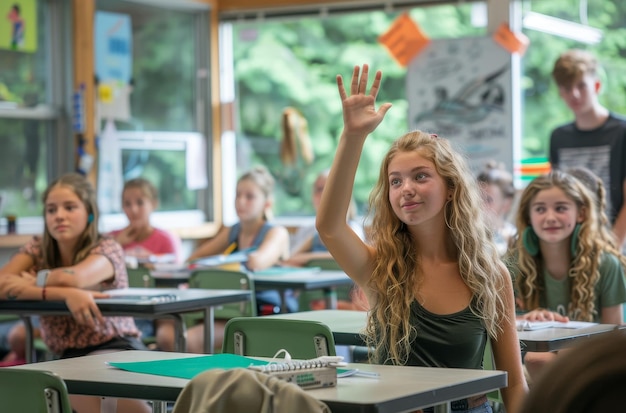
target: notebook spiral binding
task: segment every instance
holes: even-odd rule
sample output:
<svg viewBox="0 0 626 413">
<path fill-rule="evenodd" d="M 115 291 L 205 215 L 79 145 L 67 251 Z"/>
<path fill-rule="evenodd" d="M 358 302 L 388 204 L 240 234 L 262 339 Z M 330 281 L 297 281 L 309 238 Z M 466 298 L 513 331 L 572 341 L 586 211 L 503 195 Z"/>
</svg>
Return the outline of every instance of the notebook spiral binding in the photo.
<svg viewBox="0 0 626 413">
<path fill-rule="evenodd" d="M 337 367 L 345 365 L 341 356 L 324 356 L 308 360 L 292 360 L 285 350 L 286 356 L 284 361 L 271 361 L 268 365 L 250 366 L 249 369 L 261 372 L 298 385 L 302 388 L 307 389 L 326 387 L 334 387 L 337 383 Z M 276 354 L 281 354 L 282 350 Z"/>
</svg>

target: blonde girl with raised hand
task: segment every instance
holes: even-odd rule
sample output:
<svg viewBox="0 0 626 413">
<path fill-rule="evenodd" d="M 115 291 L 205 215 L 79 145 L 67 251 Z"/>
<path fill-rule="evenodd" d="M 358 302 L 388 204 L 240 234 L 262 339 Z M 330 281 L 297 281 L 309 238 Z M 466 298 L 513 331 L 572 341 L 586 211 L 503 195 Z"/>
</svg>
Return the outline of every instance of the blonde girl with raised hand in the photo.
<svg viewBox="0 0 626 413">
<path fill-rule="evenodd" d="M 220 229 L 214 238 L 204 243 L 193 252 L 188 259 L 190 261 L 207 256 L 249 250 L 245 264 L 247 270 L 256 271 L 266 269 L 275 265 L 289 256 L 289 235 L 286 228 L 271 223 L 274 185 L 274 179 L 267 169 L 259 166 L 253 168 L 241 176 L 237 181 L 235 207 L 239 221 L 232 226 L 225 226 Z M 189 352 L 202 353 L 204 348 L 204 327 L 202 323 L 188 329 L 187 342 Z M 275 307 L 280 306 L 281 300 L 277 291 L 270 290 L 256 292 L 257 305 Z M 215 327 L 215 348 L 220 348 L 223 337 L 223 328 L 227 320 L 216 320 Z M 290 311 L 297 311 L 297 301 L 292 299 Z"/>
<path fill-rule="evenodd" d="M 105 352 L 145 348 L 139 339 L 140 334 L 131 317 L 103 317 L 93 298 L 105 298 L 107 290 L 128 287 L 128 282 L 123 251 L 120 245 L 111 238 L 103 237 L 98 233 L 98 213 L 94 188 L 81 174 L 65 174 L 49 185 L 43 195 L 45 227 L 43 237 L 35 236 L 0 269 L 0 296 L 9 300 L 45 300 L 65 301 L 71 315 L 40 316 L 42 338 L 50 350 L 62 358 L 67 358 Z M 101 410 L 101 397 L 71 395 L 72 409 L 78 413 L 89 413 Z M 116 412 L 149 412 L 148 404 L 138 400 L 118 399 Z"/>
<path fill-rule="evenodd" d="M 407 133 L 394 142 L 382 162 L 379 178 L 370 196 L 370 209 L 372 213 L 371 244 L 366 244 L 351 230 L 345 219 L 361 151 L 368 135 L 376 129 L 391 105 L 385 102 L 376 110 L 375 103 L 383 75 L 379 70 L 368 93 L 368 66 L 354 68 L 349 90 L 345 90 L 342 76 L 336 78 L 342 103 L 344 126 L 317 217 L 317 228 L 323 241 L 342 268 L 365 291 L 370 307 L 366 331 L 368 343 L 375 349 L 372 355 L 373 362 L 388 364 L 481 369 L 487 339 L 491 341 L 497 369 L 508 371 L 508 386 L 502 392 L 507 412 L 516 413 L 527 390 L 521 364 L 521 353 L 515 325 L 513 290 L 509 274 L 501 263 L 484 221 L 479 189 L 474 176 L 462 156 L 453 150 L 449 142 L 430 134 L 418 131 Z M 451 403 L 453 411 L 491 412 L 491 408 L 485 396 L 480 395 Z"/>
<path fill-rule="evenodd" d="M 571 320 L 617 324 L 623 323 L 622 303 L 626 302 L 626 280 L 624 276 L 624 258 L 611 242 L 600 231 L 596 197 L 579 180 L 564 172 L 554 170 L 548 174 L 534 178 L 523 191 L 517 216 L 518 235 L 509 266 L 515 280 L 517 306 L 524 313 L 519 318 L 530 321 L 567 321 Z M 556 353 L 529 353 L 525 354 L 524 363 L 533 381 L 547 364 L 556 357 Z"/>
</svg>

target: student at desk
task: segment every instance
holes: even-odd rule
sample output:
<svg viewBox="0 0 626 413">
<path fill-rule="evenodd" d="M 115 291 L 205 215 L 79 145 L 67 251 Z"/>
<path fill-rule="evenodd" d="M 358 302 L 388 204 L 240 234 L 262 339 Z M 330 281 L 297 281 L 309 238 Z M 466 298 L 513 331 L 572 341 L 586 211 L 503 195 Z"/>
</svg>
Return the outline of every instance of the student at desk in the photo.
<svg viewBox="0 0 626 413">
<path fill-rule="evenodd" d="M 281 263 L 286 266 L 293 266 L 297 267 L 304 266 L 311 260 L 316 259 L 334 259 L 321 240 L 314 225 L 311 227 L 306 226 L 300 227 L 294 236 L 292 242 L 291 256 L 286 260 Z M 350 288 L 347 299 L 337 300 L 337 308 L 349 310 L 367 310 L 367 305 L 362 293 L 358 287 Z M 312 202 L 316 215 L 319 208 L 321 198 L 329 173 L 329 168 L 318 174 L 314 182 L 312 194 Z M 346 219 L 353 230 L 358 234 L 360 238 L 364 239 L 363 226 L 356 221 L 357 209 L 353 198 L 351 200 Z M 300 308 L 300 311 L 311 309 L 317 310 L 326 308 L 326 300 L 322 299 L 313 299 L 308 302 L 308 308 Z"/>
<path fill-rule="evenodd" d="M 0 270 L 0 296 L 9 300 L 63 300 L 72 314 L 65 316 L 40 316 L 42 337 L 49 349 L 63 358 L 75 357 L 93 353 L 145 348 L 138 338 L 140 334 L 131 317 L 102 317 L 94 298 L 106 297 L 104 290 L 127 287 L 128 283 L 122 248 L 114 240 L 100 236 L 98 232 L 98 213 L 94 189 L 83 176 L 76 174 L 67 174 L 54 181 L 43 194 L 45 228 L 43 237 L 35 236 Z M 71 396 L 72 407 L 78 413 L 99 411 L 101 403 L 100 397 Z M 147 404 L 139 400 L 121 399 L 117 402 L 118 412 L 149 412 Z"/>
<path fill-rule="evenodd" d="M 271 224 L 274 184 L 274 180 L 268 170 L 262 167 L 256 167 L 245 173 L 238 179 L 236 191 L 235 207 L 239 222 L 230 227 L 223 227 L 214 238 L 204 243 L 189 256 L 188 261 L 192 261 L 200 258 L 224 253 L 228 254 L 253 248 L 247 256 L 246 269 L 253 271 L 266 269 L 277 264 L 289 256 L 289 237 L 287 229 L 281 226 Z M 203 353 L 204 327 L 201 323 L 188 329 L 187 338 L 188 352 Z M 276 291 L 260 291 L 255 293 L 258 307 L 268 306 L 275 307 L 281 304 L 280 294 Z M 226 320 L 216 320 L 215 337 L 216 348 L 220 348 L 223 337 L 223 328 Z M 290 307 L 290 311 L 297 311 L 297 303 L 294 299 Z"/>
<path fill-rule="evenodd" d="M 579 180 L 564 172 L 554 170 L 548 174 L 535 178 L 523 191 L 517 216 L 518 237 L 508 264 L 515 281 L 517 303 L 521 311 L 526 312 L 520 317 L 529 321 L 566 321 L 571 320 L 618 324 L 623 322 L 622 303 L 626 302 L 626 281 L 624 277 L 625 259 L 610 241 L 604 237 L 599 227 L 602 220 L 598 218 L 598 204 L 593 194 Z M 532 380 L 544 369 L 546 364 L 556 357 L 556 353 L 529 353 L 525 355 L 524 363 Z"/>
<path fill-rule="evenodd" d="M 158 192 L 155 186 L 145 178 L 136 178 L 125 182 L 122 194 L 122 204 L 124 212 L 129 222 L 128 226 L 122 229 L 114 231 L 109 234 L 123 247 L 126 257 L 131 256 L 140 259 L 147 260 L 151 257 L 160 258 L 169 257 L 171 263 L 178 263 L 182 261 L 181 242 L 180 238 L 168 231 L 153 227 L 150 221 L 150 215 L 158 206 Z M 163 351 L 175 351 L 175 329 L 173 319 L 136 319 L 137 325 L 145 336 L 155 336 L 157 348 Z"/>
<path fill-rule="evenodd" d="M 323 259 L 327 258 L 332 259 L 332 256 L 321 240 L 314 225 L 300 227 L 291 240 L 291 256 L 282 264 L 290 266 L 304 266 L 309 260 L 316 259 Z M 312 190 L 312 204 L 316 214 L 318 210 L 322 195 L 328 176 L 329 170 L 327 169 L 318 174 L 314 182 Z M 356 222 L 357 211 L 355 202 L 352 198 L 346 218 L 353 229 L 363 240 L 364 236 L 362 226 Z"/>
<path fill-rule="evenodd" d="M 522 371 L 520 347 L 516 332 L 513 290 L 511 280 L 488 233 L 478 185 L 465 160 L 446 139 L 418 131 L 410 132 L 397 139 L 384 157 L 378 181 L 370 196 L 372 219 L 370 245 L 363 242 L 347 225 L 345 217 L 362 148 L 367 138 L 378 126 L 391 106 L 388 102 L 376 109 L 375 102 L 383 75 L 379 70 L 368 93 L 368 65 L 354 68 L 348 92 L 340 75 L 336 76 L 343 110 L 343 129 L 317 216 L 317 228 L 323 241 L 342 268 L 364 290 L 370 305 L 366 333 L 367 344 L 375 349 L 371 361 L 386 364 L 481 369 L 487 340 L 491 341 L 497 369 L 508 371 L 508 385 L 502 392 L 507 412 L 517 413 L 526 392 L 526 385 Z M 451 402 L 451 409 L 456 412 L 492 412 L 485 394 L 469 398 Z"/>
</svg>

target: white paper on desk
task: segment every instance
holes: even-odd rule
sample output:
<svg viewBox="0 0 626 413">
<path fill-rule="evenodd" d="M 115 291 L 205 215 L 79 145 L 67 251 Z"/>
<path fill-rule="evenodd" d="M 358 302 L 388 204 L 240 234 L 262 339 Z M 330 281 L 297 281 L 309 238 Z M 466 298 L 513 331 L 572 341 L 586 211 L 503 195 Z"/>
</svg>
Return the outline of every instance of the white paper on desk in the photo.
<svg viewBox="0 0 626 413">
<path fill-rule="evenodd" d="M 110 302 L 113 301 L 124 301 L 147 302 L 156 302 L 177 301 L 177 295 L 164 289 L 142 288 L 134 288 L 132 289 L 117 289 L 104 291 L 111 297 L 102 299 L 97 299 L 96 301 L 102 300 Z"/>
<path fill-rule="evenodd" d="M 597 323 L 590 322 L 574 321 L 565 322 L 551 321 L 536 321 L 520 320 L 516 320 L 517 331 L 530 331 L 543 329 L 548 328 L 554 328 L 577 329 L 597 325 Z"/>
</svg>

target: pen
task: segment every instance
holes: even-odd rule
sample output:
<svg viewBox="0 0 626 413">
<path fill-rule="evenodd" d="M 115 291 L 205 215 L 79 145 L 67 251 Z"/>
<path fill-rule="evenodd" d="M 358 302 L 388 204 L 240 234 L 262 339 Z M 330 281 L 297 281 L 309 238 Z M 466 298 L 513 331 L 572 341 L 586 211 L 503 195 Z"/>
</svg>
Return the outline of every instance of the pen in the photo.
<svg viewBox="0 0 626 413">
<path fill-rule="evenodd" d="M 237 242 L 234 242 L 230 244 L 223 253 L 223 255 L 228 255 L 232 253 L 237 247 Z"/>
</svg>

